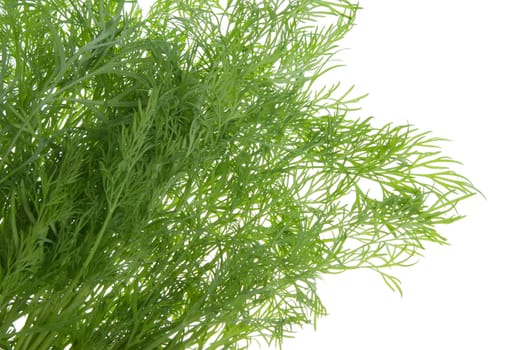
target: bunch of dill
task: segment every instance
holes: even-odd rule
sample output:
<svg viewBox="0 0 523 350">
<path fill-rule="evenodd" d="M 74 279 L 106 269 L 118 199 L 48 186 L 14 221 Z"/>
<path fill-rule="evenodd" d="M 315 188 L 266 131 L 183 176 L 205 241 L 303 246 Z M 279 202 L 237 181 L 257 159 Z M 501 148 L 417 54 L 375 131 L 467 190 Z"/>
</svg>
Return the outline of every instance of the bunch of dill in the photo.
<svg viewBox="0 0 523 350">
<path fill-rule="evenodd" d="M 437 139 L 408 125 L 373 127 L 370 119 L 350 118 L 357 98 L 335 97 L 338 85 L 315 90 L 314 83 L 330 69 L 337 44 L 352 27 L 358 5 L 342 0 L 252 0 L 238 1 L 158 0 L 144 17 L 134 0 L 3 0 L 0 7 L 0 348 L 22 350 L 65 349 L 245 349 L 256 335 L 279 344 L 294 326 L 312 322 L 326 313 L 314 286 L 319 275 L 366 267 L 378 271 L 392 288 L 399 289 L 399 281 L 383 268 L 409 264 L 427 242 L 445 243 L 434 226 L 458 220 L 455 204 L 477 192 L 467 179 L 448 168 L 454 161 L 440 154 Z M 329 16 L 332 24 L 320 25 L 315 20 Z M 13 324 L 25 318 L 25 325 L 18 330 Z"/>
</svg>

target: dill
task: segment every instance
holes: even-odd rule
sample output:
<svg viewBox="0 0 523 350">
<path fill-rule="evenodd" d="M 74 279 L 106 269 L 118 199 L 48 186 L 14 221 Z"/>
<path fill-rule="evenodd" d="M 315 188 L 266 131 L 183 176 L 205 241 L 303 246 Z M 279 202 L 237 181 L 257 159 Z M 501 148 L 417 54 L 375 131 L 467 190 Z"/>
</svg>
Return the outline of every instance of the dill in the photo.
<svg viewBox="0 0 523 350">
<path fill-rule="evenodd" d="M 409 265 L 428 243 L 446 243 L 435 227 L 460 219 L 455 205 L 477 192 L 467 179 L 450 169 L 456 162 L 440 153 L 440 140 L 409 125 L 374 127 L 371 119 L 351 118 L 358 99 L 348 91 L 338 98 L 339 85 L 316 89 L 315 82 L 331 69 L 338 42 L 350 31 L 359 5 L 348 1 L 292 0 L 236 1 L 158 0 L 144 16 L 135 1 L 4 0 L 0 2 L 0 348 L 21 350 L 60 349 L 246 349 L 255 336 L 279 345 L 295 326 L 314 322 L 326 312 L 315 290 L 319 275 L 366 267 L 377 271 L 391 288 L 401 291 L 398 279 L 386 272 L 388 267 Z M 333 24 L 320 25 L 316 20 L 327 16 Z M 17 330 L 13 323 L 25 317 L 25 325 Z"/>
</svg>

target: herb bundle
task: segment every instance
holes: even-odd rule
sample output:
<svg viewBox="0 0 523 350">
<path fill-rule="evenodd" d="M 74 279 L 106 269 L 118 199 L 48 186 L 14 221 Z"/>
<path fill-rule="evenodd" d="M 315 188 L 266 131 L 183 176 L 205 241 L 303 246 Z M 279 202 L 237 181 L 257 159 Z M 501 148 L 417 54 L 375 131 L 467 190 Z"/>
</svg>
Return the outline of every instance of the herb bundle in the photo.
<svg viewBox="0 0 523 350">
<path fill-rule="evenodd" d="M 144 17 L 135 1 L 113 0 L 3 0 L 0 5 L 0 348 L 21 350 L 64 349 L 246 349 L 255 336 L 278 344 L 298 325 L 313 322 L 326 313 L 314 286 L 319 275 L 361 268 L 375 269 L 392 289 L 399 289 L 399 280 L 385 272 L 388 267 L 409 265 L 427 242 L 446 243 L 435 227 L 462 218 L 454 211 L 457 203 L 477 192 L 468 180 L 450 169 L 455 162 L 439 153 L 439 140 L 408 125 L 375 127 L 370 119 L 349 118 L 359 98 L 350 97 L 350 90 L 338 98 L 339 85 L 317 89 L 315 82 L 334 66 L 329 62 L 338 49 L 336 44 L 351 29 L 358 6 L 347 1 L 293 0 L 234 1 L 158 0 Z M 320 25 L 315 20 L 329 17 L 332 24 Z M 23 328 L 15 329 L 14 322 L 25 317 Z"/>
</svg>

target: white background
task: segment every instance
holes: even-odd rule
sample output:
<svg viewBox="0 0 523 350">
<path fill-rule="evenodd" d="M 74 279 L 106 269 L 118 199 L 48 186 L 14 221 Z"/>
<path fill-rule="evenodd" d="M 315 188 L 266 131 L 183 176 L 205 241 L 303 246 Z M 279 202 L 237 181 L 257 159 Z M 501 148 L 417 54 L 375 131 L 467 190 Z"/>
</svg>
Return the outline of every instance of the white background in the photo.
<svg viewBox="0 0 523 350">
<path fill-rule="evenodd" d="M 521 251 L 522 239 L 523 196 L 521 171 L 523 147 L 521 124 L 523 114 L 523 2 L 516 0 L 438 0 L 362 0 L 356 26 L 341 45 L 351 49 L 338 56 L 347 66 L 335 74 L 347 86 L 356 85 L 356 94 L 371 94 L 359 104 L 362 108 L 355 116 L 374 116 L 378 122 L 411 123 L 423 130 L 432 130 L 435 135 L 454 140 L 443 145 L 445 153 L 465 164 L 457 170 L 467 175 L 485 195 L 486 200 L 478 196 L 464 203 L 458 210 L 468 218 L 440 230 L 450 241 L 450 247 L 428 246 L 425 256 L 416 266 L 397 271 L 396 275 L 401 277 L 404 296 L 391 292 L 377 275 L 369 271 L 355 271 L 336 276 L 327 276 L 319 283 L 320 293 L 330 315 L 320 321 L 316 331 L 306 328 L 284 343 L 283 350 L 332 349 L 368 350 L 495 349 L 523 349 L 523 267 Z"/>
<path fill-rule="evenodd" d="M 487 1 L 483 0 L 361 0 L 356 25 L 341 46 L 351 48 L 338 57 L 348 66 L 335 74 L 348 86 L 356 84 L 356 94 L 370 93 L 360 104 L 363 109 L 354 115 L 374 116 L 378 122 L 411 123 L 423 130 L 432 130 L 434 135 L 452 139 L 442 147 L 444 152 L 465 164 L 457 169 L 466 175 L 486 195 L 486 200 L 478 196 L 463 203 L 459 208 L 460 213 L 468 215 L 464 220 L 439 230 L 450 240 L 450 247 L 429 246 L 424 257 L 416 266 L 399 270 L 404 296 L 391 292 L 378 276 L 369 271 L 348 272 L 342 275 L 326 277 L 320 285 L 320 293 L 330 315 L 320 321 L 316 331 L 306 328 L 284 343 L 283 350 L 323 349 L 328 350 L 348 349 L 359 350 L 523 349 L 523 264 L 522 260 L 523 226 L 522 154 L 523 86 L 523 2 L 506 0 Z"/>
</svg>

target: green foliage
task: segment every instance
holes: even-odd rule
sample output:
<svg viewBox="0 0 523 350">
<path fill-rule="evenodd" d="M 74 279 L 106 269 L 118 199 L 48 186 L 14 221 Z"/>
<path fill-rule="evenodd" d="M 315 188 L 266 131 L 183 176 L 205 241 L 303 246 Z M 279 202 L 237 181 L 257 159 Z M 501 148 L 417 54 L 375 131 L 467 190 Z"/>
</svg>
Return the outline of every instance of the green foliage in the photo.
<svg viewBox="0 0 523 350">
<path fill-rule="evenodd" d="M 326 313 L 315 291 L 315 281 L 320 275 L 367 267 L 380 273 L 391 288 L 399 289 L 399 280 L 387 274 L 386 268 L 411 264 L 426 242 L 446 243 L 434 226 L 459 220 L 455 204 L 477 192 L 467 179 L 448 168 L 455 162 L 439 153 L 439 140 L 408 125 L 374 127 L 369 119 L 349 118 L 359 98 L 336 97 L 339 85 L 316 90 L 317 79 L 333 67 L 330 63 L 338 42 L 352 27 L 357 6 L 347 1 L 293 0 L 233 1 L 159 0 L 144 17 L 134 1 L 112 0 L 2 0 L 0 10 L 0 348 L 22 350 L 83 349 L 245 349 L 256 335 L 278 344 L 292 331 L 292 326 L 313 322 Z M 13 323 L 21 317 L 27 317 L 24 328 L 15 331 Z M 316 23 L 321 16 L 330 21 L 330 26 Z"/>
</svg>

